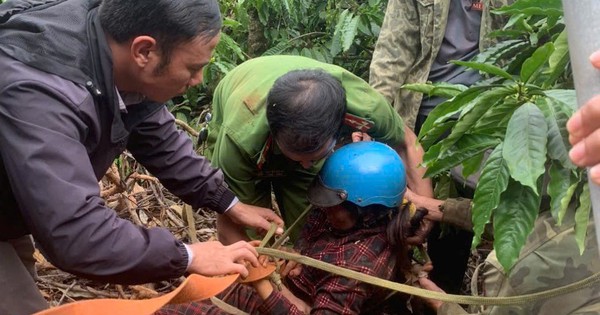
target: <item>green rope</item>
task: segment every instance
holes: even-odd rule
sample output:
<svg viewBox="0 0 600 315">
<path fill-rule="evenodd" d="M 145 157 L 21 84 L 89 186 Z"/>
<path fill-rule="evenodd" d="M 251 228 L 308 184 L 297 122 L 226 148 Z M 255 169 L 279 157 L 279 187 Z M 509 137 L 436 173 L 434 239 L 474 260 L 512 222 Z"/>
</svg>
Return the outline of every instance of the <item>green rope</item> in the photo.
<svg viewBox="0 0 600 315">
<path fill-rule="evenodd" d="M 257 247 L 261 248 L 265 247 L 273 236 L 274 235 L 277 228 L 277 225 L 273 222 L 272 222 L 269 230 L 266 234 L 261 241 L 259 246 Z"/>
<path fill-rule="evenodd" d="M 357 280 L 374 285 L 396 291 L 425 298 L 434 299 L 446 302 L 451 302 L 460 304 L 481 305 L 501 305 L 524 304 L 543 299 L 547 299 L 582 289 L 597 283 L 600 281 L 600 273 L 596 273 L 589 277 L 568 285 L 540 292 L 517 296 L 505 297 L 486 297 L 468 296 L 449 294 L 427 290 L 379 278 L 347 269 L 305 256 L 300 255 L 269 248 L 257 248 L 258 253 L 262 255 L 266 255 L 283 259 L 296 261 L 304 265 L 309 266 L 335 274 Z"/>
<path fill-rule="evenodd" d="M 283 234 L 276 240 L 271 248 L 275 248 L 276 249 L 280 247 L 287 238 L 291 232 L 292 231 L 296 228 L 305 216 L 309 213 L 313 206 L 309 204 L 303 211 L 300 215 L 287 230 L 285 230 Z"/>
</svg>

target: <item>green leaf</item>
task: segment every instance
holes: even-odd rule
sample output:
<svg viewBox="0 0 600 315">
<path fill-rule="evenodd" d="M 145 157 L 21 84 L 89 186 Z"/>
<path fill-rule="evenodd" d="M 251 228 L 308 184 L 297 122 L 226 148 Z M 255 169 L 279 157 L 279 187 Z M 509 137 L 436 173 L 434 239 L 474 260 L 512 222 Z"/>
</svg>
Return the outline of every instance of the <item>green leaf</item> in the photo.
<svg viewBox="0 0 600 315">
<path fill-rule="evenodd" d="M 560 105 L 562 109 L 560 109 L 570 116 L 577 110 L 577 100 L 575 90 L 569 89 L 554 89 L 552 90 L 545 90 L 544 93 L 545 95 L 554 99 L 560 102 L 556 105 Z"/>
<path fill-rule="evenodd" d="M 532 55 L 532 56 L 525 60 L 521 69 L 520 77 L 520 81 L 529 83 L 535 79 L 535 75 L 539 72 L 549 59 L 551 55 L 554 50 L 554 44 L 551 42 L 549 42 L 544 45 L 536 49 Z"/>
<path fill-rule="evenodd" d="M 501 56 L 512 50 L 515 46 L 527 44 L 523 40 L 519 39 L 514 40 L 507 40 L 499 42 L 491 47 L 488 48 L 483 51 L 475 56 L 472 60 L 474 62 L 482 63 L 486 62 L 491 64 L 495 64 L 495 61 Z"/>
<path fill-rule="evenodd" d="M 406 84 L 402 86 L 402 88 L 422 93 L 429 96 L 436 96 L 446 98 L 451 98 L 468 89 L 468 87 L 464 85 L 458 84 L 452 84 L 444 82 L 439 82 L 435 83 L 420 83 Z"/>
<path fill-rule="evenodd" d="M 493 11 L 494 13 L 507 14 L 523 14 L 531 16 L 531 15 L 552 16 L 558 16 L 562 15 L 562 7 L 561 0 L 519 0 L 521 1 L 516 1 L 511 5 L 502 7 Z"/>
<path fill-rule="evenodd" d="M 520 25 L 527 24 L 522 22 L 527 18 L 527 15 L 519 13 L 516 13 L 511 15 L 509 19 L 502 29 L 504 31 L 516 30 L 523 31 L 528 31 L 522 33 L 526 35 L 529 30 L 527 29 L 519 28 Z M 497 11 L 491 11 L 495 13 Z"/>
<path fill-rule="evenodd" d="M 342 30 L 342 36 L 341 34 L 342 42 L 342 51 L 345 52 L 349 49 L 354 42 L 357 33 L 357 29 L 358 23 L 360 19 L 360 16 L 355 16 L 349 15 L 345 24 Z"/>
<path fill-rule="evenodd" d="M 434 188 L 434 197 L 438 199 L 443 200 L 450 198 L 457 195 L 457 193 L 454 181 L 451 177 L 449 173 L 444 173 L 437 177 L 436 178 L 436 182 Z"/>
<path fill-rule="evenodd" d="M 536 105 L 530 103 L 526 103 L 517 109 L 509 121 L 504 145 L 503 154 L 504 158 L 507 162 L 512 178 L 531 188 L 537 194 L 537 180 L 541 174 L 545 171 L 544 164 L 546 160 L 547 126 L 543 114 Z"/>
<path fill-rule="evenodd" d="M 513 113 L 521 104 L 515 99 L 505 98 L 504 102 L 499 103 L 488 110 L 476 123 L 472 130 L 473 133 L 486 134 L 504 138 L 506 131 L 507 124 Z"/>
<path fill-rule="evenodd" d="M 333 57 L 330 52 L 329 50 L 324 47 L 320 47 L 320 49 L 319 49 L 325 58 L 326 62 L 329 63 L 333 63 Z"/>
<path fill-rule="evenodd" d="M 494 38 L 500 37 L 501 38 L 509 38 L 518 39 L 528 35 L 528 33 L 522 30 L 511 29 L 509 30 L 495 30 L 490 32 L 488 36 Z"/>
<path fill-rule="evenodd" d="M 557 225 L 561 225 L 565 215 L 568 209 L 569 204 L 574 195 L 576 190 L 579 185 L 579 181 L 575 181 L 577 182 L 572 183 L 567 190 L 567 191 L 563 198 L 562 198 L 557 220 Z"/>
<path fill-rule="evenodd" d="M 452 63 L 463 66 L 481 71 L 486 73 L 504 78 L 512 81 L 513 77 L 507 72 L 500 68 L 493 65 L 482 63 L 473 62 L 457 61 L 451 61 Z"/>
<path fill-rule="evenodd" d="M 291 46 L 288 41 L 283 41 L 278 43 L 276 43 L 278 44 L 270 48 L 261 55 L 263 56 L 268 56 L 277 55 L 281 54 L 289 48 L 291 47 Z"/>
<path fill-rule="evenodd" d="M 456 124 L 447 138 L 441 141 L 442 145 L 441 150 L 444 151 L 449 148 L 474 126 L 485 113 L 493 106 L 507 96 L 516 93 L 515 87 L 511 86 L 501 86 L 503 87 L 496 88 L 486 91 L 477 97 L 467 106 L 463 110 Z"/>
<path fill-rule="evenodd" d="M 554 41 L 554 50 L 548 59 L 548 64 L 551 70 L 557 67 L 561 63 L 565 56 L 569 56 L 569 44 L 567 40 L 567 30 L 563 30 Z"/>
<path fill-rule="evenodd" d="M 288 16 L 293 17 L 295 16 L 294 10 L 295 11 L 293 6 L 291 5 L 290 4 L 290 0 L 279 0 L 283 5 L 288 15 Z"/>
<path fill-rule="evenodd" d="M 331 41 L 330 52 L 332 56 L 337 56 L 342 50 L 341 38 L 342 34 L 342 30 L 344 26 L 344 24 L 349 13 L 350 12 L 346 9 L 341 12 L 338 18 L 337 24 L 335 26 L 334 32 Z"/>
<path fill-rule="evenodd" d="M 513 181 L 509 181 L 507 188 L 501 196 L 501 199 L 494 213 L 493 221 L 494 233 L 494 248 L 496 251 L 497 257 L 507 274 L 517 260 L 519 254 L 534 226 L 534 223 L 537 217 L 541 201 L 541 197 L 528 187 L 523 186 L 517 182 Z"/>
<path fill-rule="evenodd" d="M 509 60 L 509 64 L 505 68 L 508 73 L 520 73 L 522 68 L 523 63 L 532 55 L 536 48 L 535 48 L 528 45 L 517 51 L 515 55 Z"/>
<path fill-rule="evenodd" d="M 550 198 L 551 213 L 554 219 L 559 223 L 559 213 L 566 212 L 567 203 L 563 203 L 563 199 L 567 196 L 572 180 L 571 171 L 563 167 L 556 162 L 553 162 L 549 169 L 549 173 L 550 179 L 547 188 L 547 193 Z"/>
<path fill-rule="evenodd" d="M 529 36 L 529 41 L 531 46 L 537 47 L 538 45 L 539 40 L 538 33 L 530 33 Z"/>
<path fill-rule="evenodd" d="M 486 226 L 490 221 L 492 212 L 499 204 L 501 195 L 507 188 L 509 177 L 509 173 L 507 165 L 502 156 L 502 144 L 499 144 L 490 155 L 483 168 L 474 195 L 472 207 L 472 216 L 474 236 L 472 246 L 473 249 L 480 243 L 482 234 Z"/>
<path fill-rule="evenodd" d="M 226 28 L 224 27 L 235 28 L 240 27 L 243 25 L 238 21 L 234 20 L 228 17 L 224 17 L 223 22 L 223 27 Z"/>
<path fill-rule="evenodd" d="M 585 184 L 582 192 L 579 199 L 579 206 L 575 214 L 575 231 L 576 241 L 580 251 L 580 255 L 584 253 L 585 247 L 585 242 L 588 225 L 590 217 L 591 203 L 590 189 L 588 184 Z"/>
<path fill-rule="evenodd" d="M 570 145 L 568 139 L 568 132 L 566 129 L 566 123 L 570 116 L 570 115 L 562 110 L 561 106 L 557 104 L 558 101 L 551 98 L 541 97 L 536 99 L 536 103 L 539 107 L 544 115 L 548 127 L 548 131 L 547 135 L 548 141 L 547 149 L 549 157 L 560 162 L 565 168 L 574 169 L 577 167 L 570 161 L 569 155 Z"/>
<path fill-rule="evenodd" d="M 427 168 L 425 176 L 430 177 L 436 175 L 453 167 L 474 156 L 479 154 L 488 149 L 496 146 L 500 141 L 496 138 L 485 135 L 467 134 L 458 141 L 450 148 L 446 151 L 440 153 L 440 145 L 439 143 L 431 147 L 424 155 L 424 163 Z M 425 163 L 426 159 L 432 162 L 430 163 Z"/>
<path fill-rule="evenodd" d="M 326 63 L 328 62 L 326 57 L 325 56 L 322 52 L 322 51 L 318 46 L 315 50 L 315 48 L 312 49 L 312 53 L 313 53 L 315 59 L 322 62 Z"/>
<path fill-rule="evenodd" d="M 569 61 L 569 54 L 566 30 L 563 30 L 559 35 L 553 42 L 555 48 L 548 60 L 549 67 L 547 73 L 549 75 L 544 84 L 546 86 L 551 86 L 566 70 L 566 66 Z"/>
<path fill-rule="evenodd" d="M 221 35 L 220 40 L 218 44 L 219 46 L 231 51 L 235 53 L 240 60 L 245 60 L 245 58 L 244 54 L 242 50 L 236 41 L 224 32 L 221 32 Z"/>
<path fill-rule="evenodd" d="M 305 47 L 303 48 L 302 48 L 300 52 L 301 56 L 307 57 L 309 58 L 313 58 L 313 54 L 312 54 L 311 50 Z"/>
<path fill-rule="evenodd" d="M 430 129 L 424 133 L 423 128 L 421 129 L 419 141 L 422 146 L 424 150 L 428 150 L 431 146 L 439 142 L 447 132 L 451 128 L 456 124 L 456 120 L 450 118 L 450 120 L 438 123 L 437 123 Z"/>
<path fill-rule="evenodd" d="M 463 178 L 467 179 L 470 176 L 475 173 L 481 168 L 481 164 L 484 158 L 485 154 L 485 152 L 483 152 L 479 154 L 474 156 L 473 157 L 466 160 L 462 163 L 463 168 L 462 170 L 462 174 Z"/>
<path fill-rule="evenodd" d="M 443 122 L 458 113 L 465 106 L 474 99 L 481 93 L 486 90 L 493 88 L 493 86 L 480 86 L 478 87 L 471 87 L 468 89 L 449 100 L 438 104 L 429 114 L 426 120 L 421 127 L 420 136 L 425 134 L 436 124 Z"/>
<path fill-rule="evenodd" d="M 226 74 L 234 67 L 230 66 L 229 66 L 225 63 L 219 62 L 215 62 L 211 64 L 214 65 L 221 73 Z"/>
</svg>

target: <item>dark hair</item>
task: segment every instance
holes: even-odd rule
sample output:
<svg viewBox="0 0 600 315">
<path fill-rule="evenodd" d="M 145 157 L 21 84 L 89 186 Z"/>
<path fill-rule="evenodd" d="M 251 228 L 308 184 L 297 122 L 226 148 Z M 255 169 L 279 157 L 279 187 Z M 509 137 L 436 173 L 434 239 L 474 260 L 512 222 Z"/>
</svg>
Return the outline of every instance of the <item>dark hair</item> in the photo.
<svg viewBox="0 0 600 315">
<path fill-rule="evenodd" d="M 397 207 L 389 207 L 378 204 L 374 204 L 362 207 L 348 201 L 343 201 L 342 206 L 358 219 L 356 228 L 368 228 L 376 226 L 386 226 L 386 232 L 387 240 L 393 250 L 397 259 L 396 264 L 395 281 L 405 281 L 405 275 L 409 273 L 411 269 L 411 263 L 409 250 L 411 245 L 407 239 L 412 236 L 421 224 L 428 211 L 423 208 L 418 208 L 414 216 L 411 218 L 410 211 L 411 203 L 408 202 Z"/>
<path fill-rule="evenodd" d="M 320 69 L 312 69 L 310 70 L 296 70 L 287 73 L 276 80 L 267 97 L 267 118 L 271 133 L 276 140 L 287 149 L 295 153 L 311 153 L 320 149 L 331 139 L 336 137 L 341 129 L 346 111 L 346 96 L 345 91 L 340 82 L 331 75 Z"/>
<path fill-rule="evenodd" d="M 222 24 L 219 6 L 216 0 L 103 0 L 100 7 L 100 22 L 104 30 L 119 44 L 138 36 L 146 35 L 155 38 L 162 55 L 160 69 L 169 63 L 172 51 L 177 45 L 200 36 L 208 42 L 218 34 Z"/>
</svg>

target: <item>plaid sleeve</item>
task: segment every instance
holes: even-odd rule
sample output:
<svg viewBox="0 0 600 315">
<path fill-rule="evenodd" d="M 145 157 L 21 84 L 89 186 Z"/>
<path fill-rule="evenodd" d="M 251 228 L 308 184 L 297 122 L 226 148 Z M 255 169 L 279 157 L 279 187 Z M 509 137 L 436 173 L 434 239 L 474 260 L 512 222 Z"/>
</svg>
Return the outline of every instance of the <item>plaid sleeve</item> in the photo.
<svg viewBox="0 0 600 315">
<path fill-rule="evenodd" d="M 322 280 L 318 286 L 311 314 L 359 314 L 365 302 L 369 297 L 368 290 L 369 285 L 366 285 L 356 280 L 339 276 L 331 275 Z"/>
<path fill-rule="evenodd" d="M 286 298 L 277 290 L 273 290 L 273 291 L 265 301 L 260 305 L 259 310 L 260 314 L 266 314 L 279 315 L 277 314 L 285 315 L 289 314 L 294 315 L 303 315 L 305 314 L 301 311 Z"/>
</svg>

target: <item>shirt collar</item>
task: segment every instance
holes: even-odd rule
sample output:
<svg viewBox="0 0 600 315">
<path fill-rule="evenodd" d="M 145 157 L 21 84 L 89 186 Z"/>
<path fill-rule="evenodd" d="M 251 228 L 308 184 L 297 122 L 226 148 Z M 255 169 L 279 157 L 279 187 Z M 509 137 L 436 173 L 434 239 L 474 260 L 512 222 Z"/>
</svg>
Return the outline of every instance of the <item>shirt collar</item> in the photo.
<svg viewBox="0 0 600 315">
<path fill-rule="evenodd" d="M 140 93 L 135 93 L 123 92 L 119 91 L 115 86 L 115 90 L 117 95 L 119 105 L 119 109 L 124 112 L 127 112 L 126 107 L 127 106 L 137 104 L 142 102 L 145 98 L 145 96 Z"/>
</svg>

